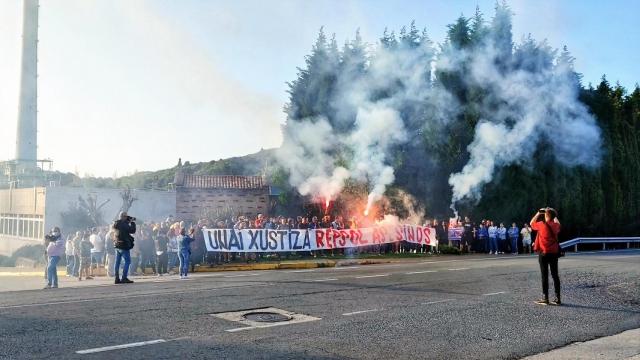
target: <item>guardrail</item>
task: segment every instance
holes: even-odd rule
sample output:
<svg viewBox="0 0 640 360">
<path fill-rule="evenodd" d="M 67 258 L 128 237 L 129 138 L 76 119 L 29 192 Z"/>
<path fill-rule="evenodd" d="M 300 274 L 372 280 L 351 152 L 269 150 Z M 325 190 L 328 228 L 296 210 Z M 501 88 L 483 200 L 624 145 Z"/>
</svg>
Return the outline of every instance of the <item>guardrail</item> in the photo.
<svg viewBox="0 0 640 360">
<path fill-rule="evenodd" d="M 574 246 L 574 251 L 578 253 L 578 244 L 602 244 L 602 250 L 606 250 L 607 244 L 622 243 L 626 243 L 629 249 L 632 243 L 640 243 L 640 237 L 590 237 L 588 238 L 577 238 L 567 241 L 560 243 L 560 247 L 564 249 L 569 247 Z"/>
</svg>

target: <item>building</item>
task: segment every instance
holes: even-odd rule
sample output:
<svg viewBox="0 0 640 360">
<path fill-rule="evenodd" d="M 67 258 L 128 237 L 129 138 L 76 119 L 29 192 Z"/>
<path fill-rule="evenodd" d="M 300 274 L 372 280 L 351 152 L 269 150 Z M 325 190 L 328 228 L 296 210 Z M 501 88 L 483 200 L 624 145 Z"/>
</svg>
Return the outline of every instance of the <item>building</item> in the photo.
<svg viewBox="0 0 640 360">
<path fill-rule="evenodd" d="M 267 215 L 271 210 L 270 197 L 270 188 L 263 176 L 238 176 L 226 175 L 222 176 L 206 175 L 193 175 L 184 173 L 180 162 L 174 180 L 176 195 L 176 215 L 179 219 L 194 220 L 205 217 L 214 217 L 228 215 L 243 215 L 253 217 L 260 213 Z"/>
<path fill-rule="evenodd" d="M 123 202 L 122 195 L 124 190 L 116 189 L 65 187 L 57 187 L 38 187 L 0 190 L 0 255 L 9 256 L 19 248 L 24 246 L 42 244 L 45 233 L 55 226 L 60 226 L 65 236 L 69 231 L 77 229 L 65 229 L 64 224 L 70 222 L 63 218 L 63 214 L 78 205 L 79 200 L 89 201 L 90 197 L 97 204 L 102 206 L 98 212 L 104 224 L 108 224 L 116 217 L 122 206 Z M 129 210 L 130 214 L 144 221 L 160 221 L 175 213 L 176 207 L 176 193 L 172 191 L 146 190 L 132 190 L 131 194 L 134 200 Z"/>
</svg>

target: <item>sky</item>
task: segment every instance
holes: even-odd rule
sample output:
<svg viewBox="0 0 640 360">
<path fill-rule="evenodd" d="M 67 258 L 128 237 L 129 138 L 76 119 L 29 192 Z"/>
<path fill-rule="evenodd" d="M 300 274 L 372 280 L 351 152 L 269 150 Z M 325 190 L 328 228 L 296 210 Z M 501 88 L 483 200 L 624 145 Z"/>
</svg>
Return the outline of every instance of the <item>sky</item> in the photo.
<svg viewBox="0 0 640 360">
<path fill-rule="evenodd" d="M 279 146 L 282 141 L 280 126 L 286 121 L 282 108 L 287 101 L 286 82 L 294 80 L 322 26 L 328 34 L 335 33 L 340 44 L 353 37 L 358 28 L 367 44 L 375 44 L 385 27 L 397 31 L 414 20 L 419 28 L 426 27 L 431 38 L 438 43 L 444 40 L 447 25 L 461 15 L 472 16 L 477 5 L 489 20 L 493 14 L 494 0 L 270 0 L 40 0 L 38 104 L 38 158 L 53 158 L 55 170 L 75 172 L 82 176 L 120 176 L 138 171 L 173 167 L 180 158 L 193 162 L 207 161 L 247 154 Z M 636 17 L 640 12 L 640 0 L 512 0 L 507 2 L 515 14 L 513 28 L 515 42 L 530 33 L 537 40 L 547 39 L 552 48 L 567 45 L 576 60 L 576 70 L 584 75 L 583 84 L 597 84 L 604 73 L 612 84 L 617 82 L 631 90 L 640 80 L 640 32 Z M 0 161 L 14 158 L 20 70 L 22 0 L 0 0 Z"/>
</svg>

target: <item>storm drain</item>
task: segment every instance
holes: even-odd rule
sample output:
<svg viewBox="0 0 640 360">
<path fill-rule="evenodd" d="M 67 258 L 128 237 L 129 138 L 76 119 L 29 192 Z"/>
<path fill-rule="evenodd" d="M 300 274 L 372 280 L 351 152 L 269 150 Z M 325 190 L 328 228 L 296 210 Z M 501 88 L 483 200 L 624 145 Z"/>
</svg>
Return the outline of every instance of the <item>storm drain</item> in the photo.
<svg viewBox="0 0 640 360">
<path fill-rule="evenodd" d="M 284 315 L 279 313 L 271 312 L 251 312 L 242 316 L 247 320 L 257 322 L 272 323 L 283 322 L 292 320 L 292 316 Z"/>
<path fill-rule="evenodd" d="M 226 330 L 227 332 L 233 332 L 261 328 L 301 323 L 320 320 L 320 318 L 288 311 L 271 307 L 266 308 L 252 309 L 246 310 L 211 314 L 212 316 L 242 325 L 244 327 Z"/>
</svg>

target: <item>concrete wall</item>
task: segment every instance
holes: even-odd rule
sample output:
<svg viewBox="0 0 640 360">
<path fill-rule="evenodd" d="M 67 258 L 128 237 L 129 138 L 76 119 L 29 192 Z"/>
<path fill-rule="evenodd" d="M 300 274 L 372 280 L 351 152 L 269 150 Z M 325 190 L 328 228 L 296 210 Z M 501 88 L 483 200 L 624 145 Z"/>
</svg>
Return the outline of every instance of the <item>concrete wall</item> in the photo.
<svg viewBox="0 0 640 360">
<path fill-rule="evenodd" d="M 4 189 L 0 190 L 0 213 L 23 214 L 31 214 L 44 215 L 45 205 L 45 188 L 41 187 L 34 187 L 36 188 L 14 189 Z"/>
<path fill-rule="evenodd" d="M 63 223 L 61 214 L 69 209 L 71 204 L 77 202 L 79 195 L 86 199 L 89 194 L 97 196 L 97 203 L 100 204 L 108 200 L 108 202 L 101 210 L 105 222 L 109 223 L 113 221 L 117 215 L 122 205 L 121 193 L 122 189 L 81 188 L 63 187 L 52 187 L 46 189 L 45 229 L 49 229 L 54 226 L 58 226 Z M 134 216 L 143 221 L 151 221 L 164 220 L 170 215 L 175 215 L 176 209 L 176 193 L 172 191 L 142 190 L 132 190 L 133 196 L 138 199 L 132 205 L 129 211 L 130 215 Z"/>
</svg>

